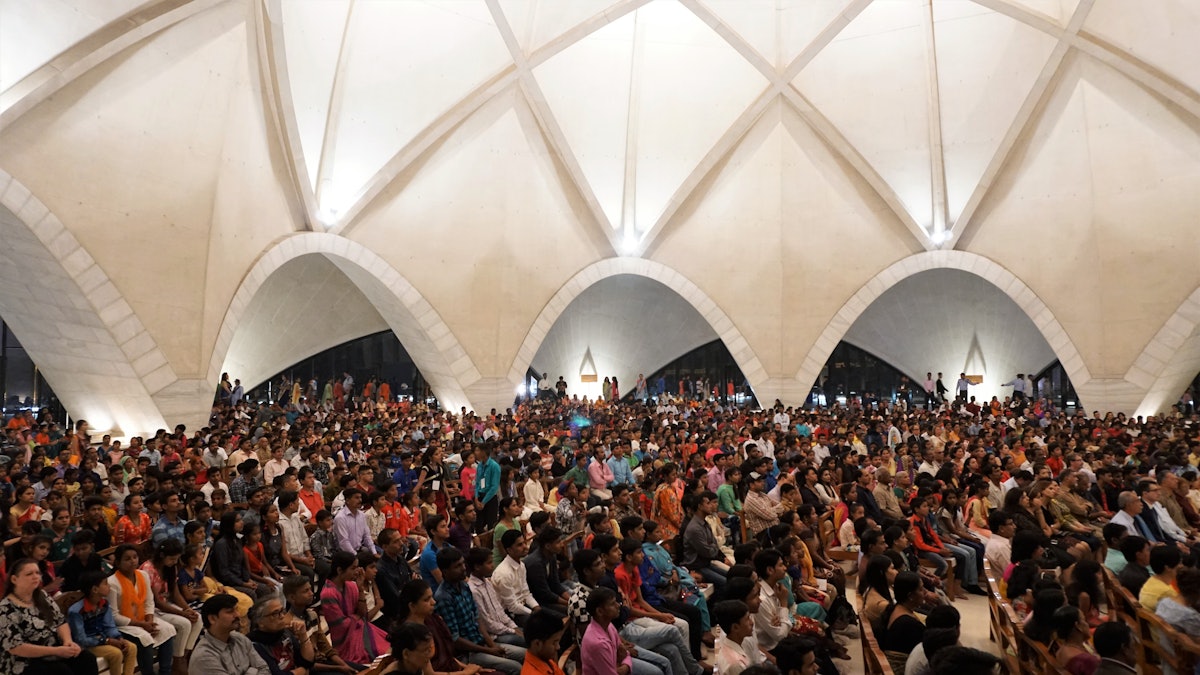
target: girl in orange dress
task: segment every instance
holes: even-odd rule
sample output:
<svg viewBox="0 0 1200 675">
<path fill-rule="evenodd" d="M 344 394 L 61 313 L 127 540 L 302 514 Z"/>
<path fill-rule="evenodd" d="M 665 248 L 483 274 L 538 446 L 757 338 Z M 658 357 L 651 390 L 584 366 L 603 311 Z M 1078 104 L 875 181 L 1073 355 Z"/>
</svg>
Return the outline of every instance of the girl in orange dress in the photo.
<svg viewBox="0 0 1200 675">
<path fill-rule="evenodd" d="M 126 544 L 140 544 L 145 542 L 151 537 L 152 525 L 150 517 L 142 511 L 142 495 L 128 495 L 125 499 L 125 514 L 118 521 L 113 541 L 115 545 Z"/>
<path fill-rule="evenodd" d="M 653 514 L 655 519 L 659 524 L 659 535 L 666 545 L 672 544 L 679 532 L 682 524 L 682 509 L 680 499 L 675 486 L 677 470 L 676 466 L 672 464 L 667 464 L 660 469 L 660 483 L 655 494 Z"/>
</svg>

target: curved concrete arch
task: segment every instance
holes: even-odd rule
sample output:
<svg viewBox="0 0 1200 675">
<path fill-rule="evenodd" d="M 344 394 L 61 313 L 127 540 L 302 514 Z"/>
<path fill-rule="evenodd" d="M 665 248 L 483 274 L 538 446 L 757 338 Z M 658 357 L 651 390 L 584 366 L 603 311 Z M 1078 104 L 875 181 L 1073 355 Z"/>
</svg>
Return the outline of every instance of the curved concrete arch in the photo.
<svg viewBox="0 0 1200 675">
<path fill-rule="evenodd" d="M 215 386 L 229 353 L 233 338 L 266 281 L 287 262 L 309 255 L 322 255 L 341 270 L 366 297 L 401 341 L 445 409 L 471 408 L 466 389 L 481 379 L 482 375 L 440 315 L 412 284 L 380 256 L 358 243 L 334 234 L 305 232 L 285 237 L 270 248 L 249 271 L 232 300 L 222 323 L 210 364 L 208 380 Z"/>
<path fill-rule="evenodd" d="M 39 103 L 49 98 L 72 82 L 134 44 L 203 11 L 221 4 L 225 0 L 155 0 L 111 22 L 75 44 L 0 94 L 0 130 L 5 129 Z"/>
<path fill-rule="evenodd" d="M 509 372 L 508 379 L 513 386 L 520 384 L 540 346 L 555 323 L 569 305 L 587 289 L 601 280 L 620 275 L 640 276 L 659 282 L 676 293 L 693 307 L 713 329 L 728 349 L 751 386 L 756 389 L 768 381 L 767 373 L 745 337 L 725 312 L 702 290 L 688 278 L 662 263 L 642 258 L 619 257 L 601 260 L 582 269 L 566 282 L 543 308 L 527 333 Z"/>
<path fill-rule="evenodd" d="M 181 381 L 146 328 L 106 273 L 50 210 L 15 178 L 0 169 L 0 239 L 6 243 L 0 250 L 0 315 L 9 324 L 72 417 L 87 419 L 96 431 L 111 431 L 115 437 L 142 434 L 164 426 L 164 412 L 176 412 L 172 405 L 176 394 L 170 387 Z"/>
<path fill-rule="evenodd" d="M 868 307 L 888 290 L 900 282 L 921 272 L 938 269 L 958 270 L 978 276 L 1002 291 L 1028 316 L 1052 348 L 1077 390 L 1092 378 L 1077 348 L 1049 308 L 1025 283 L 1004 267 L 985 257 L 965 251 L 939 250 L 919 253 L 900 260 L 881 271 L 848 300 L 829 322 L 808 353 L 796 378 L 807 392 L 816 380 L 833 350 Z"/>
<path fill-rule="evenodd" d="M 1187 386 L 1200 370 L 1200 288 L 1197 288 L 1180 306 L 1150 341 L 1125 375 L 1126 380 L 1147 390 L 1147 394 L 1135 412 L 1139 415 L 1153 415 L 1167 410 L 1176 402 Z"/>
</svg>

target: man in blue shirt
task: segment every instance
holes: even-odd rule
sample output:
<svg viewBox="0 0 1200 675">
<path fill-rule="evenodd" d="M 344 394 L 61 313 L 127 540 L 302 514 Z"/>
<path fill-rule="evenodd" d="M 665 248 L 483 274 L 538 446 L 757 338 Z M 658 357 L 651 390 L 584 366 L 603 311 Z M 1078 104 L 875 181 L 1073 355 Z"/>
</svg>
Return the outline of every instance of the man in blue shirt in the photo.
<svg viewBox="0 0 1200 675">
<path fill-rule="evenodd" d="M 627 441 L 622 440 L 617 442 L 612 449 L 612 454 L 607 463 L 613 474 L 613 478 L 609 487 L 621 484 L 626 485 L 635 485 L 635 480 L 628 460 L 626 457 Z"/>
<path fill-rule="evenodd" d="M 478 608 L 469 586 L 465 581 L 467 573 L 464 555 L 459 550 L 448 546 L 439 551 L 435 559 L 444 581 L 434 594 L 437 614 L 443 618 L 455 642 L 456 650 L 461 659 L 468 663 L 499 671 L 508 675 L 520 675 L 526 648 L 507 642 L 524 642 L 515 633 L 503 642 L 495 641 L 482 626 L 478 616 Z"/>
<path fill-rule="evenodd" d="M 447 519 L 439 515 L 434 515 L 426 518 L 423 524 L 426 531 L 430 536 L 430 540 L 423 549 L 420 556 L 419 569 L 422 579 L 427 582 L 435 594 L 442 580 L 442 574 L 437 565 L 438 554 L 446 544 L 449 536 L 449 525 Z"/>
<path fill-rule="evenodd" d="M 476 446 L 474 451 L 477 464 L 475 480 L 475 494 L 480 515 L 476 531 L 483 532 L 493 528 L 498 521 L 499 513 L 500 466 L 491 456 L 492 452 L 492 443 L 483 443 Z"/>
</svg>

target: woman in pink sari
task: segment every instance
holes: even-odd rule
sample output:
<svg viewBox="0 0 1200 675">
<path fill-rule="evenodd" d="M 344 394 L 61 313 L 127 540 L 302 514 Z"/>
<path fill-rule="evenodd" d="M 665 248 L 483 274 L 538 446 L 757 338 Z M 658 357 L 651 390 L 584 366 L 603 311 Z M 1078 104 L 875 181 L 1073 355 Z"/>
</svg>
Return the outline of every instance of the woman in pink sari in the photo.
<svg viewBox="0 0 1200 675">
<path fill-rule="evenodd" d="M 349 663 L 364 665 L 369 664 L 379 655 L 387 653 L 386 633 L 366 620 L 367 609 L 364 597 L 360 595 L 355 579 L 360 573 L 356 555 L 339 549 L 332 554 L 330 577 L 320 595 L 320 610 L 329 627 L 331 642 L 335 645 L 338 655 Z"/>
</svg>

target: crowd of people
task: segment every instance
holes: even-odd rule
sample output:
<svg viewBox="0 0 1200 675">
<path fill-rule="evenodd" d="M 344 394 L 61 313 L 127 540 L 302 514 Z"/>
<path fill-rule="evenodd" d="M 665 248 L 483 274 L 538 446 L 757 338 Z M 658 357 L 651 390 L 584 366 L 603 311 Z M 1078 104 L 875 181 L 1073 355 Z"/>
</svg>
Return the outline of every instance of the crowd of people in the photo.
<svg viewBox="0 0 1200 675">
<path fill-rule="evenodd" d="M 1099 577 L 1105 564 L 1150 608 L 1181 629 L 1200 635 L 1200 488 L 1200 425 L 1180 415 L 1146 419 L 1055 410 L 1047 401 L 1018 397 L 998 409 L 966 399 L 931 400 L 929 408 L 869 406 L 749 409 L 702 397 L 593 400 L 564 396 L 536 397 L 511 410 L 481 415 L 346 393 L 310 403 L 298 385 L 286 403 L 257 403 L 222 393 L 206 428 L 166 430 L 127 442 L 92 438 L 85 420 L 62 432 L 51 422 L 18 415 L 6 423 L 6 464 L 0 467 L 5 597 L 0 603 L 0 673 L 94 673 L 98 656 L 116 673 L 354 673 L 391 654 L 385 673 L 559 673 L 559 657 L 569 651 L 582 674 L 837 673 L 861 622 L 868 622 L 896 669 L 907 673 L 994 672 L 996 657 L 958 644 L 960 617 L 949 594 L 986 594 L 981 580 L 985 559 L 1037 638 L 1055 645 L 1057 657 L 1076 675 L 1100 672 L 1123 657 L 1090 636 L 1103 622 Z M 826 544 L 857 555 L 855 592 Z"/>
</svg>

